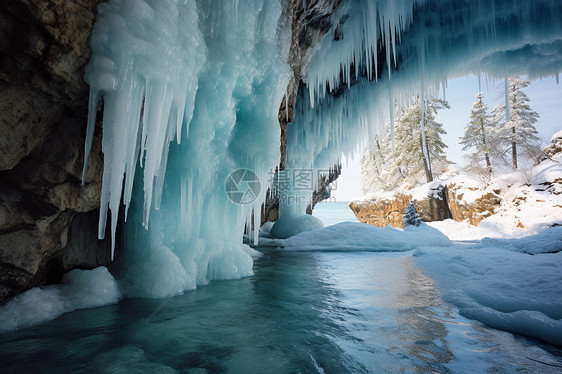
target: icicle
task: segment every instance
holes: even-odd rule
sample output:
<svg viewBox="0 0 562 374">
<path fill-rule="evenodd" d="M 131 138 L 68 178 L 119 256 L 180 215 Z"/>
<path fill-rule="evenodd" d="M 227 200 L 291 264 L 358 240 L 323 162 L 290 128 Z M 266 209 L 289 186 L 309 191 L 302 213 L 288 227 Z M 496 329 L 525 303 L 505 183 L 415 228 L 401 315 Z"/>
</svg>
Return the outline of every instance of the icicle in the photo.
<svg viewBox="0 0 562 374">
<path fill-rule="evenodd" d="M 81 184 L 84 185 L 86 180 L 87 167 L 92 144 L 94 134 L 96 117 L 98 109 L 100 96 L 98 91 L 94 88 L 90 90 L 89 99 L 89 108 L 87 124 L 87 129 L 85 142 L 84 161 Z"/>
</svg>

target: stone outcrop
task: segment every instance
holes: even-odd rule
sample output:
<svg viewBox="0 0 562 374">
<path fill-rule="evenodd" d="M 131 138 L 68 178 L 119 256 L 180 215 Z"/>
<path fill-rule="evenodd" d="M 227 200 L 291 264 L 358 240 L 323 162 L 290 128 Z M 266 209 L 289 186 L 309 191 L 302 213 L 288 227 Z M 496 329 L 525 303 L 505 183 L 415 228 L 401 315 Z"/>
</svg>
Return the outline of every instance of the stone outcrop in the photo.
<svg viewBox="0 0 562 374">
<path fill-rule="evenodd" d="M 293 73 L 287 88 L 287 93 L 280 106 L 278 117 L 281 130 L 280 147 L 281 156 L 278 170 L 285 170 L 287 140 L 287 124 L 293 121 L 298 88 L 304 85 L 302 80 L 306 67 L 310 60 L 312 47 L 319 43 L 331 27 L 334 21 L 331 16 L 340 4 L 342 0 L 313 0 L 305 3 L 299 0 L 292 0 L 287 3 L 283 16 L 291 26 L 291 44 L 288 61 Z M 279 213 L 279 198 L 271 195 L 262 206 L 261 223 L 277 221 Z M 342 170 L 336 165 L 333 172 L 327 177 L 320 181 L 318 190 L 314 191 L 313 204 L 318 201 L 318 196 L 325 191 L 326 186 L 337 178 Z M 311 212 L 310 206 L 307 211 Z"/>
<path fill-rule="evenodd" d="M 89 89 L 83 80 L 84 67 L 90 56 L 88 39 L 96 14 L 95 7 L 102 0 L 79 0 L 75 1 L 55 0 L 42 1 L 28 0 L 8 0 L 0 3 L 0 302 L 17 293 L 34 286 L 59 281 L 63 273 L 77 267 L 88 268 L 109 264 L 108 241 L 97 241 L 97 221 L 103 164 L 101 149 L 101 131 L 97 128 L 85 186 L 80 185 L 83 162 L 88 96 Z"/>
<path fill-rule="evenodd" d="M 405 192 L 395 194 L 392 198 L 374 199 L 363 201 L 353 201 L 349 205 L 359 221 L 379 227 L 385 227 L 390 224 L 392 227 L 403 228 L 403 215 L 411 200 L 414 204 L 416 209 L 422 220 L 427 222 L 447 219 L 452 217 L 447 201 L 447 194 L 446 190 L 443 186 L 439 186 L 423 199 L 412 199 L 412 195 Z"/>
<path fill-rule="evenodd" d="M 466 221 L 476 226 L 484 219 L 494 214 L 500 206 L 501 198 L 498 191 L 486 191 L 471 187 L 461 186 L 454 183 L 448 183 L 444 185 L 440 184 L 430 190 L 427 196 L 423 198 L 418 197 L 413 199 L 407 190 L 399 192 L 389 198 L 372 199 L 361 201 L 353 201 L 349 205 L 359 221 L 381 227 L 389 225 L 399 228 L 403 228 L 403 214 L 411 200 L 414 204 L 416 209 L 423 221 L 429 222 L 450 219 L 457 221 Z M 479 192 L 479 197 L 469 202 L 463 199 L 467 190 Z"/>
<path fill-rule="evenodd" d="M 475 226 L 476 226 L 484 219 L 494 214 L 499 207 L 501 202 L 501 198 L 498 193 L 493 191 L 484 193 L 478 198 L 473 201 L 468 203 L 463 200 L 463 188 L 453 183 L 447 185 L 446 189 L 447 193 L 447 198 L 452 219 L 456 221 L 466 221 Z"/>
</svg>

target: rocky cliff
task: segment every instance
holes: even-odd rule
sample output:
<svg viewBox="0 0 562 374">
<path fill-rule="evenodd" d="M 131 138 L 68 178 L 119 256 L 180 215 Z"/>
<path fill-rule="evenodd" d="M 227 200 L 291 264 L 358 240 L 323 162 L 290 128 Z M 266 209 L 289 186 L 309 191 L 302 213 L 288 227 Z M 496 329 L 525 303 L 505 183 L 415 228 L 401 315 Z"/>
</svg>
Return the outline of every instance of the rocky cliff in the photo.
<svg viewBox="0 0 562 374">
<path fill-rule="evenodd" d="M 63 273 L 77 267 L 91 267 L 109 264 L 107 241 L 97 241 L 97 219 L 103 163 L 101 152 L 101 132 L 96 133 L 85 186 L 80 185 L 89 88 L 83 81 L 84 67 L 90 56 L 88 39 L 95 17 L 95 7 L 101 0 L 62 1 L 7 0 L 0 3 L 0 301 L 30 287 L 60 280 Z"/>
</svg>

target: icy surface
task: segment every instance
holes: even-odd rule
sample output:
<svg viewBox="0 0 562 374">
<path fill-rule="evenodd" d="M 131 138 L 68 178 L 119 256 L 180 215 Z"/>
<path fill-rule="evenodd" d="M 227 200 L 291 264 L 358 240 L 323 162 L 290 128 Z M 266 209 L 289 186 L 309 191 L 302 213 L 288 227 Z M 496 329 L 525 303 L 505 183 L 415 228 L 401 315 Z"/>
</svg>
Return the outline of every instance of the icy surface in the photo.
<svg viewBox="0 0 562 374">
<path fill-rule="evenodd" d="M 4 332 L 28 327 L 44 321 L 53 319 L 64 313 L 77 309 L 90 308 L 117 303 L 122 298 L 117 283 L 106 267 L 99 267 L 92 270 L 72 270 L 63 277 L 62 284 L 33 288 L 16 297 L 0 308 L 0 332 Z"/>
<path fill-rule="evenodd" d="M 267 174 L 279 161 L 279 136 L 278 111 L 289 78 L 286 58 L 288 32 L 279 1 L 253 0 L 246 1 L 140 0 L 112 0 L 100 5 L 91 40 L 93 56 L 86 70 L 86 80 L 91 86 L 86 155 L 90 146 L 98 107 L 103 101 L 103 137 L 104 169 L 99 232 L 100 238 L 104 236 L 108 208 L 114 245 L 120 200 L 125 204 L 125 224 L 126 269 L 121 275 L 126 295 L 154 297 L 172 296 L 215 279 L 229 279 L 252 275 L 252 253 L 242 243 L 244 228 L 260 222 L 261 204 L 265 198 Z M 261 187 L 251 203 L 230 200 L 225 191 L 225 183 L 230 173 L 243 168 L 253 171 L 261 182 Z"/>
<path fill-rule="evenodd" d="M 286 215 L 278 219 L 270 230 L 270 236 L 274 238 L 285 239 L 306 231 L 310 231 L 324 228 L 324 225 L 320 219 L 311 215 L 305 215 L 293 216 Z"/>
<path fill-rule="evenodd" d="M 449 248 L 431 248 L 425 247 L 416 251 L 414 255 L 421 266 L 428 271 L 429 275 L 437 280 L 439 285 L 444 291 L 444 298 L 459 308 L 461 315 L 478 320 L 489 326 L 542 339 L 553 344 L 562 345 L 562 261 L 562 253 L 532 255 L 515 252 L 526 247 L 533 249 L 544 245 L 550 248 L 557 247 L 560 252 L 561 230 L 545 230 L 541 235 L 517 240 L 488 240 L 472 247 L 461 245 Z"/>
</svg>

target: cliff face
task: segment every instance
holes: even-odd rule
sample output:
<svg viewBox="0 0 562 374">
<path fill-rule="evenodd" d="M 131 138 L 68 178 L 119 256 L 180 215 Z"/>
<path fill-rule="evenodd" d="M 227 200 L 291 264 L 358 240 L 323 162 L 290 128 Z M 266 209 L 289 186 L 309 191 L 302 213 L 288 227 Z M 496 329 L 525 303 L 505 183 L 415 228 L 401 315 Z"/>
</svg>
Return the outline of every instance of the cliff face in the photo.
<svg viewBox="0 0 562 374">
<path fill-rule="evenodd" d="M 97 241 L 97 210 L 99 203 L 103 162 L 101 152 L 101 135 L 98 130 L 95 138 L 85 187 L 80 185 L 88 98 L 88 87 L 83 80 L 84 67 L 90 56 L 88 39 L 95 17 L 95 7 L 101 0 L 64 1 L 60 0 L 39 1 L 27 0 L 13 0 L 0 3 L 0 302 L 20 291 L 38 285 L 59 281 L 63 273 L 77 267 L 89 268 L 109 264 L 107 241 Z"/>
<path fill-rule="evenodd" d="M 92 268 L 102 265 L 111 266 L 109 240 L 97 240 L 97 225 L 103 163 L 101 148 L 101 123 L 97 126 L 84 187 L 80 183 L 83 161 L 89 87 L 83 82 L 84 68 L 91 54 L 88 42 L 96 14 L 96 6 L 103 0 L 7 0 L 0 2 L 0 303 L 19 292 L 35 286 L 59 281 L 64 273 L 74 268 Z M 292 35 L 290 62 L 293 72 L 293 78 L 287 90 L 289 98 L 282 103 L 279 114 L 280 125 L 282 129 L 281 148 L 283 155 L 280 163 L 283 167 L 286 140 L 284 136 L 287 122 L 292 120 L 295 101 L 304 66 L 310 57 L 309 52 L 331 26 L 330 16 L 339 5 L 340 0 L 315 0 L 304 3 L 299 0 L 286 1 L 285 17 L 291 21 Z M 277 218 L 274 210 L 269 213 L 270 220 Z M 115 258 L 119 258 L 119 245 Z"/>
</svg>

